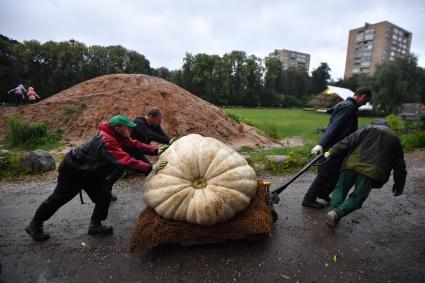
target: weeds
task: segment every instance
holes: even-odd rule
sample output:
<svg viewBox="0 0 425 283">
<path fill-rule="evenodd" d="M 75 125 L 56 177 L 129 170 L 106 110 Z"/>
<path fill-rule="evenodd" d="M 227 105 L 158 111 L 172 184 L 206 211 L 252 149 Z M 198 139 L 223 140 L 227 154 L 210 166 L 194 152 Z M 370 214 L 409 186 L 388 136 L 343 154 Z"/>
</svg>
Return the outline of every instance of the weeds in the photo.
<svg viewBox="0 0 425 283">
<path fill-rule="evenodd" d="M 53 132 L 48 132 L 47 126 L 44 122 L 39 122 L 31 123 L 24 121 L 17 117 L 9 117 L 8 120 L 8 128 L 5 136 L 5 140 L 8 146 L 17 148 L 26 149 L 32 149 L 39 148 L 46 149 L 50 148 L 57 147 L 61 138 L 63 133 L 63 129 L 58 129 Z"/>
<path fill-rule="evenodd" d="M 87 106 L 85 103 L 81 103 L 79 107 L 77 108 L 71 108 L 73 107 L 66 108 L 62 111 L 60 115 L 63 121 L 66 123 L 72 119 L 72 118 L 81 114 L 81 112 L 87 108 Z"/>
</svg>

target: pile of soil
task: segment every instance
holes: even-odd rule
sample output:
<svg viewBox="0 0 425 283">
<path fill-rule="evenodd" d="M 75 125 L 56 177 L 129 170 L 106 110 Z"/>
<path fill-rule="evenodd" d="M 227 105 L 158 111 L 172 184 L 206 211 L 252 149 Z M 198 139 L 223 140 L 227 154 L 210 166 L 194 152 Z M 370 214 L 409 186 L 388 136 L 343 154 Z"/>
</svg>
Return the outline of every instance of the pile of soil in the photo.
<svg viewBox="0 0 425 283">
<path fill-rule="evenodd" d="M 51 130 L 63 127 L 65 141 L 72 144 L 78 144 L 96 132 L 98 123 L 108 120 L 111 116 L 121 114 L 133 118 L 145 115 L 148 109 L 154 106 L 160 107 L 164 114 L 162 127 L 171 136 L 195 133 L 216 138 L 236 148 L 243 145 L 252 146 L 260 145 L 265 146 L 272 146 L 276 145 L 270 140 L 256 133 L 253 129 L 246 125 L 239 125 L 226 116 L 223 110 L 207 102 L 174 84 L 160 78 L 138 74 L 114 74 L 99 77 L 83 82 L 35 104 L 16 107 L 3 108 L 0 112 L 0 138 L 4 137 L 7 120 L 7 117 L 18 115 L 28 121 L 44 121 Z"/>
</svg>

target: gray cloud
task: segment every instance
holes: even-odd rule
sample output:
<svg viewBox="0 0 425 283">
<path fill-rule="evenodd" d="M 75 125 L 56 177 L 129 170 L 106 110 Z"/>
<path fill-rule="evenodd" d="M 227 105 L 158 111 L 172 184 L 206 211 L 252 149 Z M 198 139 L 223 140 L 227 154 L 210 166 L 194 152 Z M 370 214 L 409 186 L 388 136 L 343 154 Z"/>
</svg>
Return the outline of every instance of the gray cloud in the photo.
<svg viewBox="0 0 425 283">
<path fill-rule="evenodd" d="M 222 55 L 233 50 L 243 50 L 248 53 L 263 57 L 275 49 L 291 49 L 312 54 L 311 70 L 318 66 L 320 62 L 328 62 L 334 78 L 342 77 L 345 65 L 346 49 L 349 29 L 361 26 L 366 22 L 372 23 L 387 20 L 408 30 L 413 33 L 412 51 L 420 56 L 419 64 L 425 66 L 425 32 L 421 27 L 425 12 L 425 1 L 417 0 L 395 1 L 385 0 L 367 1 L 363 0 L 335 1 L 309 1 L 305 0 L 289 1 L 266 0 L 262 1 L 249 0 L 245 1 L 196 1 L 192 0 L 178 1 L 94 0 L 90 1 L 40 0 L 35 2 L 22 0 L 0 0 L 0 33 L 20 41 L 34 39 L 44 42 L 50 40 L 67 40 L 72 38 L 90 45 L 96 44 L 105 45 L 119 44 L 144 54 L 154 67 L 164 66 L 173 69 L 181 67 L 184 52 L 217 54 Z"/>
</svg>

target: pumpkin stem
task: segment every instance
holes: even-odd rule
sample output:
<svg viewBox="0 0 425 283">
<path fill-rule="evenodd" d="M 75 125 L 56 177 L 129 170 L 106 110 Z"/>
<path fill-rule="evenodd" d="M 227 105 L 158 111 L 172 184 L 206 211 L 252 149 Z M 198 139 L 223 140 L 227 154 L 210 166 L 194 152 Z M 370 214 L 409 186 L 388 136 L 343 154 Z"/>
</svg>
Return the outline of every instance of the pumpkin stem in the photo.
<svg viewBox="0 0 425 283">
<path fill-rule="evenodd" d="M 201 189 L 205 188 L 207 184 L 206 179 L 201 177 L 201 178 L 196 179 L 193 181 L 192 182 L 192 187 L 196 189 Z"/>
</svg>

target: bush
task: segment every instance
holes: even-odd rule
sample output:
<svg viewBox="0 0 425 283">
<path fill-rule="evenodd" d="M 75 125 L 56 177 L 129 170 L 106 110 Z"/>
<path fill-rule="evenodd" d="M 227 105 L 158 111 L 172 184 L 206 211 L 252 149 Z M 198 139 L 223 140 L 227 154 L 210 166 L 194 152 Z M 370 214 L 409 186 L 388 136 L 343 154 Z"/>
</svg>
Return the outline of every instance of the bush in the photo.
<svg viewBox="0 0 425 283">
<path fill-rule="evenodd" d="M 421 132 L 407 134 L 401 135 L 400 139 L 404 150 L 412 150 L 418 148 L 425 148 L 425 131 L 419 131 Z"/>
<path fill-rule="evenodd" d="M 403 131 L 405 127 L 405 123 L 404 122 L 399 116 L 392 114 L 385 117 L 385 120 L 394 131 L 398 134 L 399 134 Z"/>
<path fill-rule="evenodd" d="M 0 154 L 0 179 L 10 179 L 18 176 L 22 174 L 29 174 L 29 172 L 25 171 L 26 172 L 21 172 L 19 167 L 20 163 L 23 158 L 23 154 L 17 154 L 4 153 Z"/>
<path fill-rule="evenodd" d="M 5 140 L 10 146 L 15 147 L 27 149 L 33 149 L 37 148 L 41 146 L 46 146 L 48 147 L 57 145 L 61 138 L 63 133 L 63 129 L 57 129 L 54 133 L 49 133 L 46 124 L 42 122 L 31 123 L 23 121 L 16 117 L 9 117 L 8 120 L 8 129 L 5 136 Z"/>
</svg>

